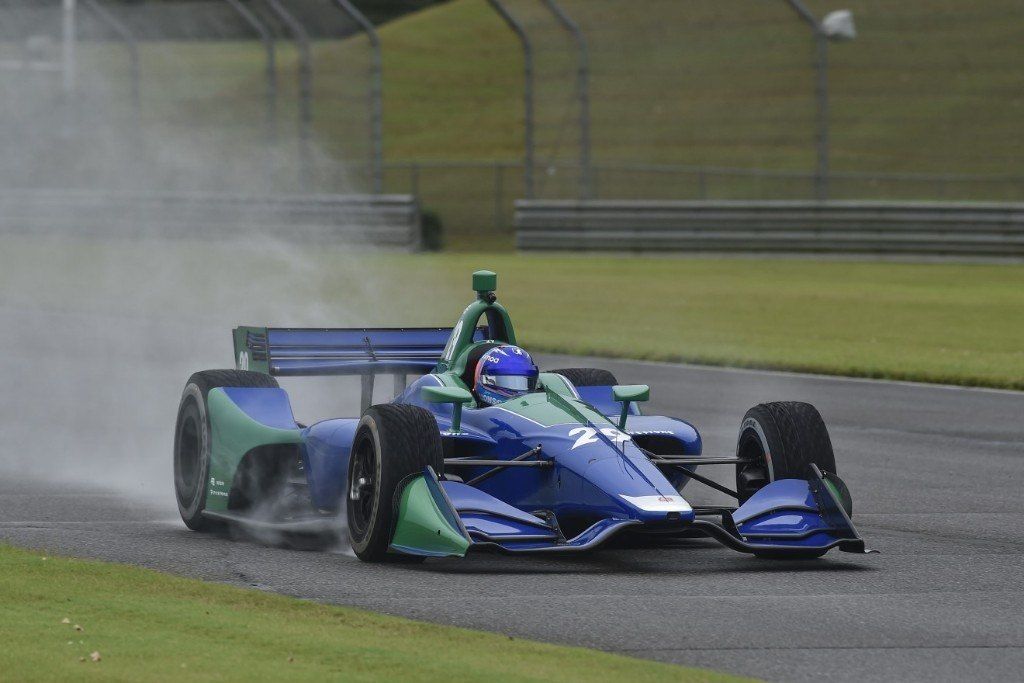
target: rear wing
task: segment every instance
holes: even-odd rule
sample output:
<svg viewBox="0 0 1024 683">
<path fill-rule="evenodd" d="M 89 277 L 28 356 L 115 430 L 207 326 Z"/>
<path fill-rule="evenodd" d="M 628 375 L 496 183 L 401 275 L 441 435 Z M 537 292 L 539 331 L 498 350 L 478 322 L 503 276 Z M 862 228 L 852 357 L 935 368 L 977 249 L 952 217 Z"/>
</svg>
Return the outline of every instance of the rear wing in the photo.
<svg viewBox="0 0 1024 683">
<path fill-rule="evenodd" d="M 375 374 L 395 375 L 395 394 L 404 390 L 407 374 L 421 375 L 429 373 L 437 364 L 452 333 L 452 328 L 351 328 L 343 329 L 243 327 L 233 329 L 234 353 L 237 369 L 257 371 L 274 376 L 314 376 L 359 375 L 363 377 L 363 405 L 369 405 Z M 474 342 L 485 339 L 486 327 L 478 327 L 473 334 Z"/>
</svg>

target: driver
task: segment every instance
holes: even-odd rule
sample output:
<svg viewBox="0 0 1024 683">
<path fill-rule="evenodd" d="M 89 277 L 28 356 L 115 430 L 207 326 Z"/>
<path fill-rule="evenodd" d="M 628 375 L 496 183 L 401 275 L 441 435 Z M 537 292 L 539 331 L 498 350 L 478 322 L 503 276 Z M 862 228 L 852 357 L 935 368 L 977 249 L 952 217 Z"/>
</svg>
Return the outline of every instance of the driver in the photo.
<svg viewBox="0 0 1024 683">
<path fill-rule="evenodd" d="M 494 405 L 536 390 L 539 371 L 529 354 L 518 346 L 502 344 L 488 350 L 480 357 L 475 370 L 474 392 L 482 404 Z"/>
</svg>

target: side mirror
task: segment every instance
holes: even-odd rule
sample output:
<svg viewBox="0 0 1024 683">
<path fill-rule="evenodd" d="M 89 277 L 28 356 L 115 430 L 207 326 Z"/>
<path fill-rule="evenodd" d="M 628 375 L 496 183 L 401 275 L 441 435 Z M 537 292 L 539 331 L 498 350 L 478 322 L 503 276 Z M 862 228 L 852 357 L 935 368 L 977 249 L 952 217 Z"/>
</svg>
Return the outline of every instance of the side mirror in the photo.
<svg viewBox="0 0 1024 683">
<path fill-rule="evenodd" d="M 457 387 L 430 386 L 421 388 L 421 395 L 427 402 L 443 404 L 448 403 L 453 404 L 452 431 L 456 432 L 460 431 L 461 421 L 461 414 L 463 405 L 474 401 L 472 394 L 465 389 Z"/>
<path fill-rule="evenodd" d="M 649 400 L 650 390 L 649 385 L 617 385 L 613 387 L 613 397 L 615 401 L 623 403 L 618 426 L 621 431 L 625 428 L 626 421 L 630 404 L 634 402 L 643 402 Z"/>
</svg>

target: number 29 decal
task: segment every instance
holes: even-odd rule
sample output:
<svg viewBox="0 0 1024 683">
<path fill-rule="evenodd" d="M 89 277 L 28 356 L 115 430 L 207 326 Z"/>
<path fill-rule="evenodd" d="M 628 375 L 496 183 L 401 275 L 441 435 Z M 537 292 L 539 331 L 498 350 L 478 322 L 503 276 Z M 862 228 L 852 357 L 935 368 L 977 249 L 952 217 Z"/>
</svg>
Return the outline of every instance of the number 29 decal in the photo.
<svg viewBox="0 0 1024 683">
<path fill-rule="evenodd" d="M 579 447 L 600 441 L 596 437 L 598 430 L 588 427 L 581 427 L 572 429 L 568 432 L 568 436 L 572 437 L 578 435 L 579 436 L 569 450 L 574 450 Z M 617 429 L 609 427 L 601 429 L 600 432 L 617 446 L 631 440 L 631 437 Z"/>
</svg>

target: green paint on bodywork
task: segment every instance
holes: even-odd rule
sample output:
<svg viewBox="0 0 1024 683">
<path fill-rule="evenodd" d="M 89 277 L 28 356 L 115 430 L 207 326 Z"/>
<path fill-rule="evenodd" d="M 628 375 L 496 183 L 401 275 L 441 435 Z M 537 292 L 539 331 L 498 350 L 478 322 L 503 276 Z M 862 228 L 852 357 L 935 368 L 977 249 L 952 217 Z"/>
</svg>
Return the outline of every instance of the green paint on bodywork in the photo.
<svg viewBox="0 0 1024 683">
<path fill-rule="evenodd" d="M 427 401 L 433 403 L 441 403 L 464 404 L 473 402 L 473 396 L 469 391 L 460 387 L 447 387 L 425 386 L 421 391 L 422 396 Z"/>
<path fill-rule="evenodd" d="M 480 270 L 474 272 L 472 276 L 472 285 L 473 289 L 479 296 L 487 293 L 496 291 L 497 287 L 497 276 L 494 272 L 486 270 Z"/>
<path fill-rule="evenodd" d="M 500 407 L 520 415 L 545 427 L 573 423 L 587 424 L 592 423 L 599 426 L 612 425 L 611 421 L 604 415 L 595 410 L 587 404 L 571 396 L 565 396 L 545 385 L 545 391 L 532 393 L 501 403 Z"/>
<path fill-rule="evenodd" d="M 546 372 L 540 372 L 538 378 L 540 387 L 553 392 L 570 399 L 575 399 L 576 397 L 572 389 L 565 378 L 561 374 Z"/>
<path fill-rule="evenodd" d="M 244 455 L 257 446 L 283 444 L 302 444 L 300 429 L 281 429 L 268 427 L 252 419 L 237 406 L 220 387 L 210 390 L 207 399 L 207 406 L 211 428 L 211 461 L 208 475 L 206 509 L 216 511 L 226 510 L 229 492 L 238 466 Z"/>
<path fill-rule="evenodd" d="M 621 402 L 621 410 L 617 426 L 620 430 L 624 430 L 627 420 L 630 404 L 634 402 L 640 402 L 649 400 L 650 393 L 650 389 L 648 385 L 618 385 L 613 387 L 613 396 L 614 400 Z"/>
<path fill-rule="evenodd" d="M 487 316 L 489 325 L 492 319 L 505 329 L 505 338 L 493 340 L 516 345 L 516 339 L 511 320 L 506 309 L 499 303 L 489 303 L 481 298 L 468 305 L 457 322 L 443 355 L 437 366 L 438 371 L 450 370 L 456 374 L 461 374 L 465 367 L 467 352 L 474 343 L 473 338 L 478 322 L 482 316 Z"/>
<path fill-rule="evenodd" d="M 459 387 L 451 387 L 443 386 L 439 387 L 429 386 L 421 390 L 422 397 L 428 402 L 446 404 L 452 404 L 453 408 L 452 416 L 451 431 L 456 433 L 460 431 L 462 410 L 464 404 L 470 404 L 474 403 L 473 395 L 466 389 Z"/>
<path fill-rule="evenodd" d="M 480 317 L 486 317 L 488 326 L 496 337 L 493 341 L 505 342 L 513 345 L 517 343 L 513 326 L 507 311 L 501 304 L 494 301 L 493 291 L 497 283 L 497 275 L 490 271 L 476 271 L 473 275 L 473 287 L 479 297 L 467 306 L 455 326 L 435 371 L 439 373 L 449 371 L 458 376 L 464 371 L 469 348 L 474 345 L 473 338 Z M 495 330 L 504 331 L 502 336 L 495 334 Z"/>
<path fill-rule="evenodd" d="M 614 400 L 621 402 L 640 402 L 649 400 L 650 394 L 650 389 L 649 385 L 617 385 L 613 387 L 613 394 Z"/>
<path fill-rule="evenodd" d="M 451 520 L 457 518 L 457 513 L 451 509 L 444 497 L 431 492 L 428 481 L 424 475 L 419 475 L 406 485 L 402 493 L 399 506 L 398 519 L 391 545 L 391 550 L 411 554 L 431 556 L 464 556 L 470 544 L 469 540 Z M 442 505 L 450 508 L 443 511 Z"/>
</svg>

